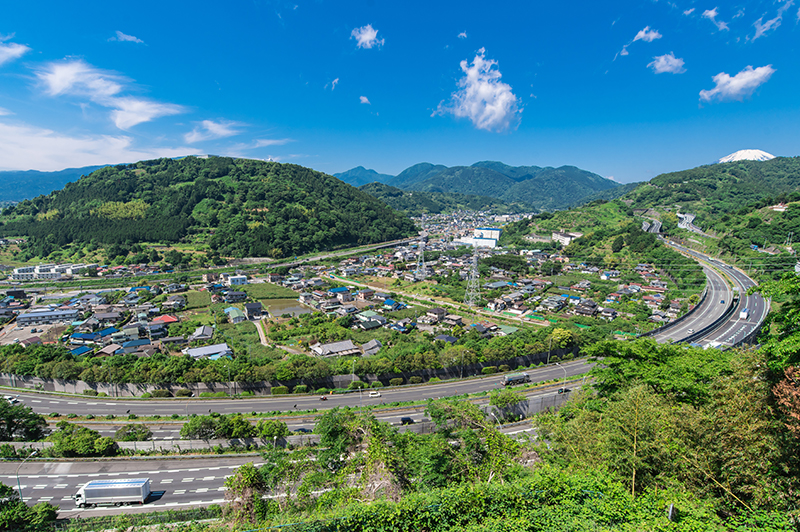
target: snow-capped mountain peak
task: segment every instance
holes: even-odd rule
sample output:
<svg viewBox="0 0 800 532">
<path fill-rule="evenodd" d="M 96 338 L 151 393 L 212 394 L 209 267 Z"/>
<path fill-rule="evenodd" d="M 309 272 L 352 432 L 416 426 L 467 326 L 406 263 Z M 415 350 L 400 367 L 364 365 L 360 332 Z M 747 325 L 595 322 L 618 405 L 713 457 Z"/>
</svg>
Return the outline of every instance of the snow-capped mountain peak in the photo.
<svg viewBox="0 0 800 532">
<path fill-rule="evenodd" d="M 732 162 L 745 160 L 766 161 L 775 158 L 775 156 L 761 150 L 753 149 L 746 149 L 744 150 L 740 150 L 718 160 L 713 164 Z"/>
</svg>

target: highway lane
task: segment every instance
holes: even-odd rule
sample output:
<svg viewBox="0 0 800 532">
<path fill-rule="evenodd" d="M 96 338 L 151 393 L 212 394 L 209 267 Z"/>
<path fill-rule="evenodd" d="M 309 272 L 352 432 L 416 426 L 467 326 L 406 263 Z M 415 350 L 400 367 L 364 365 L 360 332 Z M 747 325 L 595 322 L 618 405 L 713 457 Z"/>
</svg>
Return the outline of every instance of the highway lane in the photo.
<svg viewBox="0 0 800 532">
<path fill-rule="evenodd" d="M 747 290 L 757 284 L 743 272 L 713 258 L 712 261 L 722 266 L 723 270 L 731 277 L 739 294 L 739 300 L 732 316 L 719 327 L 709 333 L 700 340 L 701 345 L 720 346 L 734 346 L 739 344 L 750 334 L 759 327 L 766 317 L 769 311 L 769 303 L 759 294 L 747 295 Z M 741 319 L 740 312 L 745 309 L 749 310 L 747 318 Z"/>
<path fill-rule="evenodd" d="M 40 502 L 48 502 L 60 508 L 59 518 L 71 518 L 126 513 L 148 512 L 222 504 L 225 496 L 224 481 L 241 465 L 251 461 L 257 466 L 263 463 L 259 455 L 231 457 L 222 456 L 210 457 L 192 457 L 152 459 L 116 459 L 70 462 L 54 462 L 31 460 L 21 465 L 19 478 L 24 501 L 30 505 Z M 94 508 L 82 509 L 75 507 L 72 497 L 83 484 L 93 479 L 123 479 L 127 478 L 150 478 L 155 497 L 146 504 L 119 508 Z M 525 439 L 536 436 L 536 431 L 528 420 L 521 423 L 502 425 L 501 431 L 515 438 Z M 16 486 L 16 469 L 21 464 L 17 462 L 0 462 L 0 481 L 10 486 Z M 532 395 L 550 396 L 557 392 L 550 390 Z M 398 430 L 414 430 L 416 426 L 404 427 Z"/>
<path fill-rule="evenodd" d="M 679 341 L 704 328 L 709 326 L 723 315 L 727 306 L 719 302 L 724 301 L 728 303 L 732 300 L 733 292 L 728 282 L 718 271 L 700 262 L 707 277 L 707 295 L 701 305 L 689 316 L 653 336 L 660 343 L 670 343 Z"/>
<path fill-rule="evenodd" d="M 300 395 L 270 396 L 242 399 L 199 399 L 147 400 L 113 399 L 78 396 L 66 396 L 23 392 L 19 392 L 19 399 L 38 413 L 46 415 L 56 412 L 64 416 L 71 413 L 81 416 L 91 414 L 100 419 L 109 414 L 125 418 L 130 414 L 141 416 L 151 416 L 155 414 L 165 417 L 172 415 L 207 414 L 211 412 L 227 413 L 239 413 L 290 412 L 332 408 L 339 406 L 379 406 L 393 402 L 406 402 L 480 392 L 500 388 L 501 374 L 483 377 L 424 385 L 381 389 L 381 398 L 370 398 L 368 391 L 329 395 L 327 401 L 321 401 L 319 396 Z M 562 379 L 566 377 L 575 377 L 587 373 L 592 366 L 584 360 L 564 362 L 561 366 L 551 365 L 527 370 L 533 382 Z"/>
</svg>

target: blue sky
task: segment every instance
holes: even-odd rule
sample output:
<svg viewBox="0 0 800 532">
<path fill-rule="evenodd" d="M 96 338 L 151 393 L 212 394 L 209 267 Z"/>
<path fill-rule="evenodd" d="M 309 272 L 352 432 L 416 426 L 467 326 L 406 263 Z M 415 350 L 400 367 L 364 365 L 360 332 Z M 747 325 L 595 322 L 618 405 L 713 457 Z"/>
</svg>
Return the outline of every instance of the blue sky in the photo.
<svg viewBox="0 0 800 532">
<path fill-rule="evenodd" d="M 56 169 L 178 155 L 212 153 L 293 162 L 333 174 L 360 165 L 393 175 L 418 162 L 463 166 L 481 160 L 499 160 L 512 165 L 575 165 L 621 182 L 646 180 L 660 173 L 702 165 L 739 149 L 761 149 L 777 155 L 797 156 L 800 136 L 800 27 L 800 0 L 757 0 L 732 3 L 693 0 L 624 2 L 513 2 L 327 1 L 143 2 L 17 2 L 6 5 L 0 25 L 0 169 Z"/>
</svg>

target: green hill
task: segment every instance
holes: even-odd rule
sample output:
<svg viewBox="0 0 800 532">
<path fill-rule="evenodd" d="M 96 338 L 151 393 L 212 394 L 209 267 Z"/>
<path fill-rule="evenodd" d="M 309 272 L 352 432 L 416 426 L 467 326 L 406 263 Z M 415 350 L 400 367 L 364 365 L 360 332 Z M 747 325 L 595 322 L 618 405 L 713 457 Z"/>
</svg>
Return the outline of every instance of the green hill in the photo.
<svg viewBox="0 0 800 532">
<path fill-rule="evenodd" d="M 492 197 L 451 193 L 406 191 L 380 183 L 372 183 L 359 187 L 359 189 L 382 201 L 392 208 L 409 216 L 418 216 L 426 213 L 435 214 L 464 210 L 483 211 L 490 210 L 495 213 L 500 214 L 531 211 L 531 207 L 520 203 L 514 203 L 510 204 Z"/>
<path fill-rule="evenodd" d="M 220 157 L 199 158 L 189 157 L 180 160 L 162 159 L 102 168 L 55 192 L 22 202 L 3 211 L 1 233 L 6 236 L 23 235 L 29 236 L 36 255 L 42 257 L 59 247 L 74 243 L 91 243 L 103 245 L 144 242 L 189 243 L 204 245 L 223 256 L 260 256 L 283 257 L 315 251 L 402 238 L 416 233 L 413 223 L 371 196 L 352 187 L 331 176 L 296 165 Z"/>
</svg>

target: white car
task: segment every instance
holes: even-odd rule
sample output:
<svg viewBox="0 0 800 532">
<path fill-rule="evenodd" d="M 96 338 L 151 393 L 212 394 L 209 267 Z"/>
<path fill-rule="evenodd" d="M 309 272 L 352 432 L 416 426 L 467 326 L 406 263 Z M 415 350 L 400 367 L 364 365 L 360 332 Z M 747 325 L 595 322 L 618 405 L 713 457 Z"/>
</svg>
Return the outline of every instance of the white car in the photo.
<svg viewBox="0 0 800 532">
<path fill-rule="evenodd" d="M 8 401 L 9 403 L 14 404 L 18 403 L 19 401 L 17 397 L 11 395 L 8 395 L 4 396 L 4 399 Z"/>
<path fill-rule="evenodd" d="M 375 390 L 371 391 L 370 390 L 369 396 L 370 398 L 375 397 L 381 397 L 381 393 L 379 391 Z"/>
</svg>

